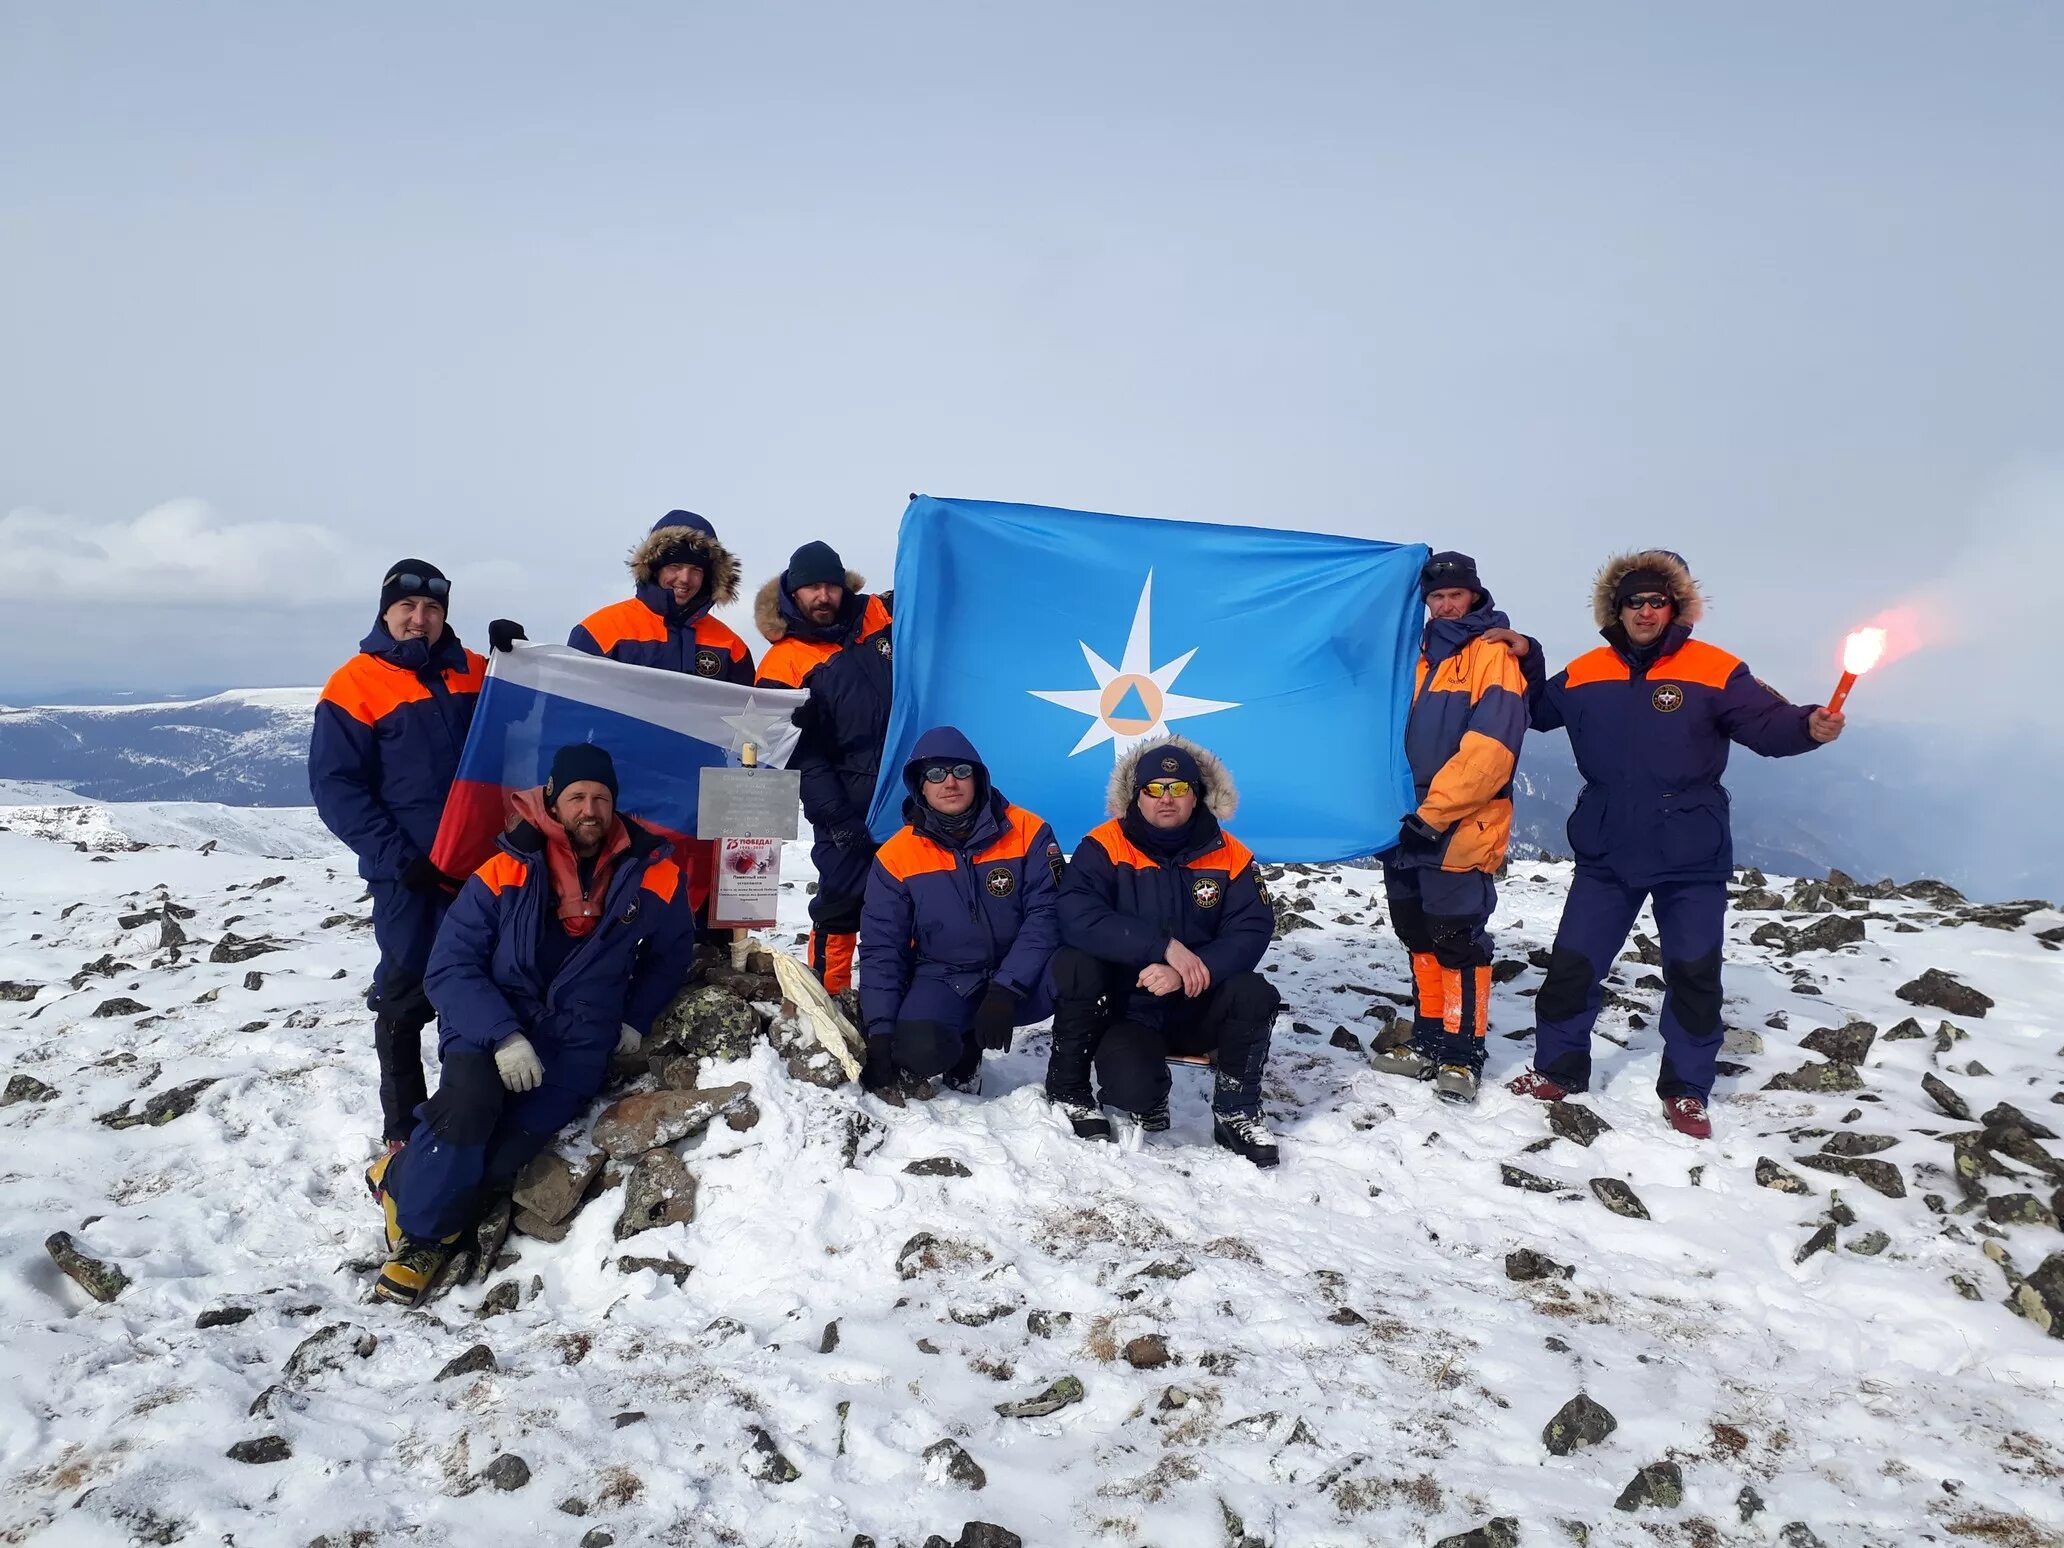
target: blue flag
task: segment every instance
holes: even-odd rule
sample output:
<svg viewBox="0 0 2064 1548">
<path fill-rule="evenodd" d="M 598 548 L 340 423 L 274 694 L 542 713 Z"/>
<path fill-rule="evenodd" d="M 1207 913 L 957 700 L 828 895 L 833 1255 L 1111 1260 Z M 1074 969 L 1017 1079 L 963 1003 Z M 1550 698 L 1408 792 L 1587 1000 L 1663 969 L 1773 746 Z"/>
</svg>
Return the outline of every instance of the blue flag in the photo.
<svg viewBox="0 0 2064 1548">
<path fill-rule="evenodd" d="M 1105 791 L 1116 756 L 1140 742 L 1175 733 L 1208 747 L 1226 761 L 1241 794 L 1230 828 L 1263 860 L 1325 862 L 1366 855 L 1391 844 L 1415 797 L 1403 745 L 1423 613 L 1417 586 L 1425 545 L 918 496 L 903 515 L 896 562 L 893 712 L 869 826 L 883 838 L 901 822 L 902 768 L 920 734 L 937 725 L 956 725 L 980 750 L 998 790 L 1049 821 L 1067 848 L 1105 819 Z"/>
</svg>

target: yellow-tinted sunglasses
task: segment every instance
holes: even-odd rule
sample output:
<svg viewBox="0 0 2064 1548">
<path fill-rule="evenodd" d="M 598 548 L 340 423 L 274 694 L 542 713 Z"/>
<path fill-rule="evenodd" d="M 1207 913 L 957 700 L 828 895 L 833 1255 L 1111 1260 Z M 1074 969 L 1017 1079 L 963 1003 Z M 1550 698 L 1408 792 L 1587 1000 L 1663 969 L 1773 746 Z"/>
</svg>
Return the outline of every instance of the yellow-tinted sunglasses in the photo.
<svg viewBox="0 0 2064 1548">
<path fill-rule="evenodd" d="M 1187 780 L 1152 780 L 1141 786 L 1142 793 L 1150 797 L 1157 799 L 1185 796 L 1191 794 L 1193 786 Z"/>
</svg>

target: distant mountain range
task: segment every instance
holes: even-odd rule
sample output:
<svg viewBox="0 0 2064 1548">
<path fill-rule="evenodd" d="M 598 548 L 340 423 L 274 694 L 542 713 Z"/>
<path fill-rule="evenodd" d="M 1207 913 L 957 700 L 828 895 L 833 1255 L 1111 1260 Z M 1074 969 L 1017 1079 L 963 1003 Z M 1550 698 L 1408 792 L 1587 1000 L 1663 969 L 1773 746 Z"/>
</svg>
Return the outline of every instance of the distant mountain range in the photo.
<svg viewBox="0 0 2064 1548">
<path fill-rule="evenodd" d="M 2030 744 L 2021 729 L 1944 738 L 1912 730 L 1857 724 L 1837 747 L 1799 759 L 1768 761 L 1737 751 L 1726 780 L 1734 797 L 1737 862 L 1788 875 L 1819 875 L 1836 866 L 1861 879 L 1937 877 L 1981 898 L 2064 897 L 2064 831 L 2042 787 L 2020 797 L 2013 782 L 2042 784 L 2035 771 L 2059 766 L 2058 750 Z M 127 705 L 0 709 L 0 780 L 39 782 L 107 801 L 205 801 L 237 806 L 307 806 L 306 761 L 316 689 L 235 690 L 195 700 Z M 1581 784 L 1563 734 L 1528 737 L 1515 786 L 1517 838 L 1533 850 L 1567 854 L 1563 827 Z"/>
</svg>

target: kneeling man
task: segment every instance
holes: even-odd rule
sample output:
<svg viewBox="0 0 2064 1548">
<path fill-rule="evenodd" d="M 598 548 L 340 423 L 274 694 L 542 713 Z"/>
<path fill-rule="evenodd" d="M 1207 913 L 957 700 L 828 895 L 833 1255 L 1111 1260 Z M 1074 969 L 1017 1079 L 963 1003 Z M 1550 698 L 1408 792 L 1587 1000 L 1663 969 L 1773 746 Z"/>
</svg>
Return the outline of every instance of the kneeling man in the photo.
<svg viewBox="0 0 2064 1548">
<path fill-rule="evenodd" d="M 993 786 L 978 752 L 957 729 L 941 726 L 922 735 L 904 769 L 906 824 L 878 850 L 868 881 L 859 937 L 860 1001 L 868 1039 L 862 1082 L 870 1091 L 886 1091 L 902 1077 L 921 1082 L 943 1074 L 948 1085 L 971 1094 L 978 1092 L 980 1059 L 985 1048 L 1008 1049 L 1013 1027 L 1043 1020 L 1050 1012 L 1045 985 L 1047 967 L 1058 943 L 1058 892 L 1064 864 L 1053 832 L 1042 818 L 1011 805 Z"/>
<path fill-rule="evenodd" d="M 1066 872 L 1060 907 L 1062 950 L 1053 958 L 1054 1026 L 1046 1093 L 1082 1138 L 1110 1139 L 1111 1129 L 1090 1089 L 1093 1067 L 1104 1104 L 1132 1114 L 1147 1131 L 1168 1128 L 1169 1055 L 1214 1055 L 1214 1139 L 1260 1166 L 1275 1166 L 1279 1156 L 1261 1115 L 1261 1084 L 1279 993 L 1256 969 L 1274 934 L 1274 915 L 1247 848 L 1221 827 L 1238 803 L 1233 781 L 1218 757 L 1180 737 L 1142 744 L 1117 762 L 1106 798 L 1111 819 L 1083 838 Z"/>
<path fill-rule="evenodd" d="M 560 748 L 545 786 L 515 797 L 520 820 L 454 900 L 430 956 L 425 986 L 440 1018 L 441 1085 L 424 1107 L 408 1147 L 374 1162 L 367 1179 L 386 1211 L 390 1255 L 374 1294 L 407 1305 L 419 1304 L 485 1203 L 601 1090 L 613 1053 L 632 1052 L 686 977 L 693 959 L 694 919 L 668 843 L 616 814 L 617 778 L 609 753 L 590 743 Z"/>
</svg>

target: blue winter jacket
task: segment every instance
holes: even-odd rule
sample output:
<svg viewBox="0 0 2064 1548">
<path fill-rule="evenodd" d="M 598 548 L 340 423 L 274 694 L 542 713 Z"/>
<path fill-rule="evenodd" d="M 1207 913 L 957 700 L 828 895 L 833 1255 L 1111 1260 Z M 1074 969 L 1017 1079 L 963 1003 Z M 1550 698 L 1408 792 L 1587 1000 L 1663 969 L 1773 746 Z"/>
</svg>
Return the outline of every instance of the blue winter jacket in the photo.
<svg viewBox="0 0 2064 1548">
<path fill-rule="evenodd" d="M 885 628 L 838 651 L 808 674 L 805 685 L 811 697 L 795 715 L 801 734 L 789 766 L 799 771 L 803 811 L 816 833 L 823 837 L 839 826 L 864 825 L 877 785 L 890 711 L 893 686 L 891 631 Z"/>
<path fill-rule="evenodd" d="M 965 999 L 981 995 L 992 982 L 1027 1000 L 1038 990 L 1059 939 L 1058 902 L 1064 859 L 1050 827 L 1040 817 L 1015 807 L 993 789 L 975 748 L 950 726 L 925 732 L 904 769 L 906 823 L 878 851 L 867 884 L 858 951 L 862 1016 L 870 1035 L 891 1031 L 914 979 L 942 981 Z M 924 763 L 941 759 L 973 764 L 978 772 L 975 826 L 959 841 L 944 833 L 919 793 Z"/>
<path fill-rule="evenodd" d="M 1721 782 L 1732 742 L 1769 757 L 1795 756 L 1816 748 L 1808 729 L 1811 707 L 1791 705 L 1731 654 L 1692 638 L 1688 626 L 1673 622 L 1649 653 L 1632 649 L 1617 626 L 1605 630 L 1609 643 L 1580 657 L 1548 681 L 1532 705 L 1531 724 L 1538 731 L 1567 726 L 1575 759 L 1586 781 L 1566 830 L 1579 866 L 1610 874 L 1626 886 L 1649 887 L 1668 882 L 1727 880 L 1733 867 L 1728 793 Z"/>
<path fill-rule="evenodd" d="M 1100 825 L 1082 840 L 1068 865 L 1060 897 L 1061 943 L 1135 972 L 1164 959 L 1171 937 L 1190 948 L 1208 967 L 1214 986 L 1258 966 L 1274 935 L 1275 917 L 1249 850 L 1200 806 L 1193 820 L 1190 840 L 1183 849 L 1163 860 L 1134 841 L 1143 819 L 1134 811 Z M 1160 1026 L 1165 1006 L 1163 998 L 1135 988 L 1120 1009 L 1126 1018 L 1147 1026 Z"/>
<path fill-rule="evenodd" d="M 397 881 L 414 860 L 430 852 L 478 700 L 486 665 L 447 628 L 434 649 L 421 640 L 397 641 L 377 622 L 354 656 L 329 678 L 315 711 L 309 755 L 310 788 L 317 811 L 327 827 L 359 856 L 359 874 L 369 881 Z"/>
<path fill-rule="evenodd" d="M 559 929 L 543 835 L 523 822 L 500 839 L 497 851 L 468 879 L 446 915 L 430 957 L 424 983 L 441 1020 L 440 1051 L 488 1052 L 512 1034 L 524 1033 L 548 1065 L 555 1059 L 601 1068 L 626 1024 L 644 1035 L 684 982 L 692 965 L 695 925 L 683 878 L 666 841 L 623 819 L 631 843 L 611 874 L 599 925 L 575 943 L 549 983 L 539 970 L 543 929 Z"/>
</svg>

